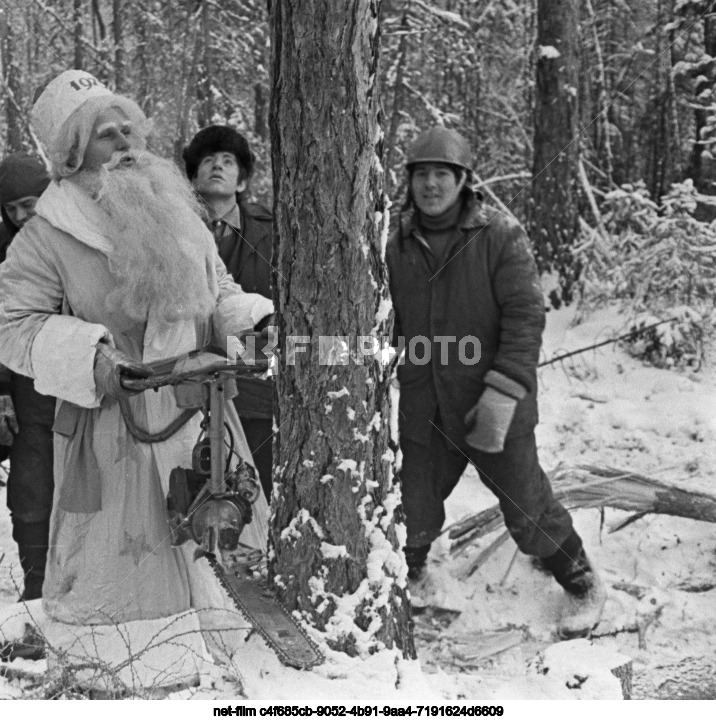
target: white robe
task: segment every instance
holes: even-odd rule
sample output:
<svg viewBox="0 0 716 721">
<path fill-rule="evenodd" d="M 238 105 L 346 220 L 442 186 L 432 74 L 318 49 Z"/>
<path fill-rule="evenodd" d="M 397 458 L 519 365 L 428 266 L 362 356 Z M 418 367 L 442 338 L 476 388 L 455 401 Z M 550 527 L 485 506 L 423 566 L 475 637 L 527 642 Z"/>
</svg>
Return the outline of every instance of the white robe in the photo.
<svg viewBox="0 0 716 721">
<path fill-rule="evenodd" d="M 0 361 L 19 373 L 35 378 L 35 389 L 80 408 L 78 427 L 55 434 L 55 493 L 43 603 L 48 622 L 45 630 L 58 662 L 76 667 L 90 663 L 82 678 L 95 685 L 168 685 L 184 682 L 198 671 L 204 652 L 199 627 L 215 657 L 224 659 L 236 651 L 244 631 L 210 635 L 212 628 L 245 628 L 204 560 L 193 561 L 194 544 L 171 548 L 165 501 L 171 469 L 178 467 L 191 468 L 191 451 L 199 435 L 200 413 L 169 440 L 154 444 L 140 443 L 129 434 L 117 403 L 100 396 L 95 386 L 93 368 L 96 345 L 103 338 L 134 358 L 149 362 L 186 352 L 212 341 L 225 343 L 225 336 L 253 326 L 274 309 L 270 301 L 257 294 L 246 294 L 232 281 L 218 257 L 212 237 L 199 218 L 187 232 L 196 237 L 194 261 L 206 270 L 206 282 L 218 301 L 212 317 L 165 323 L 150 315 L 145 328 L 133 325 L 103 303 L 113 281 L 106 259 L 112 248 L 102 235 L 100 219 L 91 200 L 75 185 L 65 181 L 52 183 L 37 205 L 38 214 L 16 237 L 0 270 Z M 131 397 L 132 414 L 138 424 L 155 433 L 179 414 L 172 387 Z M 101 509 L 90 513 L 60 507 L 59 498 L 76 497 L 66 486 L 78 480 L 101 492 Z M 262 494 L 254 507 L 254 520 L 242 534 L 242 542 L 265 550 L 267 506 Z M 250 460 L 250 453 L 232 403 L 226 403 L 226 413 L 241 455 Z M 80 477 L 86 466 L 76 462 L 90 447 L 99 465 L 99 479 Z"/>
</svg>

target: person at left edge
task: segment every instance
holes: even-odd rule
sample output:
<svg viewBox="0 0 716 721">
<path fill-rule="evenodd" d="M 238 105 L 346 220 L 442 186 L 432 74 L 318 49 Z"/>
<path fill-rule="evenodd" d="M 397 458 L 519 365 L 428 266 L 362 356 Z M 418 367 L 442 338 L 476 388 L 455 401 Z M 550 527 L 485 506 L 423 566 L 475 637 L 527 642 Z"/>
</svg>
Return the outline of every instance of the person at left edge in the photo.
<svg viewBox="0 0 716 721">
<path fill-rule="evenodd" d="M 136 435 L 137 425 L 156 435 L 183 415 L 174 388 L 167 386 L 150 393 L 131 394 L 122 384 L 122 377 L 148 375 L 148 363 L 180 355 L 209 344 L 225 344 L 227 337 L 254 326 L 273 313 L 273 304 L 261 295 L 245 293 L 231 279 L 199 214 L 194 192 L 174 164 L 153 154 L 146 145 L 150 123 L 134 100 L 113 93 L 89 73 L 71 69 L 54 78 L 40 94 L 31 112 L 32 124 L 52 163 L 52 182 L 36 206 L 36 215 L 21 229 L 0 269 L 0 362 L 35 379 L 37 390 L 59 398 L 54 428 L 55 480 L 48 559 L 42 605 L 49 622 L 41 629 L 48 639 L 48 664 L 60 663 L 86 684 L 155 687 L 195 682 L 208 649 L 216 660 L 237 657 L 246 637 L 234 607 L 205 558 L 195 558 L 193 541 L 172 548 L 166 498 L 171 470 L 192 467 L 192 452 L 202 427 L 198 414 L 168 437 L 146 442 Z M 241 542 L 255 550 L 266 550 L 268 507 L 260 494 Z M 226 403 L 226 417 L 240 456 L 250 462 L 250 453 L 233 406 Z M 167 631 L 171 636 L 158 657 L 138 652 L 151 638 L 153 647 Z M 104 668 L 113 672 L 98 678 Z"/>
<path fill-rule="evenodd" d="M 21 600 L 26 601 L 41 597 L 48 546 L 49 524 L 54 485 L 53 478 L 53 451 L 52 428 L 55 410 L 55 397 L 37 394 L 32 378 L 0 367 L 0 444 L 4 444 L 5 452 L 0 449 L 0 456 L 7 455 L 11 459 L 7 491 L 7 503 L 11 517 L 13 538 L 16 542 L 24 579 Z M 4 261 L 11 242 L 26 222 L 35 215 L 35 205 L 51 180 L 41 160 L 24 153 L 15 153 L 4 158 L 0 165 L 0 213 L 3 222 L 0 228 L 0 264 Z M 13 427 L 17 433 L 8 435 Z"/>
</svg>

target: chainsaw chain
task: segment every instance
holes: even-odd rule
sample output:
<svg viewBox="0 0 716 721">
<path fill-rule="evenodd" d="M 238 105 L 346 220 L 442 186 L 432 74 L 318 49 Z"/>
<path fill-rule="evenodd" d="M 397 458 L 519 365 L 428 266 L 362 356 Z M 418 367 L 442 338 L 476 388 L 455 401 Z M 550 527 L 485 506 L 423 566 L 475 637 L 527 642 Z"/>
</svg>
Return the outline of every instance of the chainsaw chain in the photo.
<svg viewBox="0 0 716 721">
<path fill-rule="evenodd" d="M 316 654 L 316 661 L 298 665 L 285 650 L 278 645 L 270 635 L 253 617 L 249 610 L 245 608 L 241 598 L 236 592 L 226 574 L 226 570 L 214 554 L 206 554 L 206 558 L 222 586 L 243 616 L 251 623 L 253 629 L 257 631 L 283 664 L 296 668 L 309 669 L 324 662 L 325 658 L 315 641 L 309 637 L 281 602 L 272 594 L 272 602 L 281 613 L 287 618 Z M 257 582 L 247 578 L 251 584 Z"/>
</svg>

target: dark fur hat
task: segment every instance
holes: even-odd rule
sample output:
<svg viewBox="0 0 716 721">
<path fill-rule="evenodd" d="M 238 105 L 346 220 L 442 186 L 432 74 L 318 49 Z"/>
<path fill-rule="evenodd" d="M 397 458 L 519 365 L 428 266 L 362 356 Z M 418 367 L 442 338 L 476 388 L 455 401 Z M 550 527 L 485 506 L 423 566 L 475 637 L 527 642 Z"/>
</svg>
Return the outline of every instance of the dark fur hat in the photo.
<svg viewBox="0 0 716 721">
<path fill-rule="evenodd" d="M 245 171 L 247 179 L 251 174 L 254 161 L 254 157 L 246 138 L 229 126 L 213 125 L 199 131 L 194 137 L 188 146 L 184 149 L 183 154 L 187 176 L 191 181 L 196 175 L 199 164 L 206 155 L 223 151 L 232 153 L 241 167 Z"/>
</svg>

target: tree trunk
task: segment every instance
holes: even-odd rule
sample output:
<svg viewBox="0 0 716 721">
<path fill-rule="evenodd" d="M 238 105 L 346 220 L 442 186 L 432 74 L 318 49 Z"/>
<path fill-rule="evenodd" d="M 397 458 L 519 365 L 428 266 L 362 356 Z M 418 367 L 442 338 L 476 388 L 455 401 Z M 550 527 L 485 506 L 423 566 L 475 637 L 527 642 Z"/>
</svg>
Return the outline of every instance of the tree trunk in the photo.
<svg viewBox="0 0 716 721">
<path fill-rule="evenodd" d="M 398 524 L 399 491 L 394 484 L 393 454 L 389 449 L 388 379 L 384 366 L 368 355 L 363 364 L 355 357 L 356 339 L 387 335 L 387 281 L 383 259 L 387 215 L 380 160 L 378 61 L 378 2 L 369 0 L 284 0 L 271 4 L 273 93 L 270 117 L 275 204 L 274 291 L 282 350 L 277 386 L 275 491 L 271 535 L 273 551 L 272 578 L 288 608 L 299 609 L 325 634 L 328 645 L 350 654 L 371 653 L 382 646 L 399 648 L 407 658 L 415 655 L 401 546 L 405 532 Z"/>
<path fill-rule="evenodd" d="M 403 177 L 393 180 L 393 165 L 397 140 L 397 133 L 404 102 L 404 89 L 403 85 L 405 68 L 408 49 L 408 16 L 410 8 L 410 0 L 407 0 L 404 7 L 401 22 L 402 33 L 399 43 L 396 65 L 395 85 L 393 91 L 393 98 L 389 128 L 386 140 L 386 157 L 385 168 L 387 173 L 388 193 L 392 196 L 395 188 L 399 186 Z"/>
<path fill-rule="evenodd" d="M 73 67 L 76 69 L 83 69 L 84 63 L 83 30 L 83 13 L 82 0 L 73 0 L 73 21 L 74 27 L 73 31 L 74 43 L 74 62 Z"/>
<path fill-rule="evenodd" d="M 209 3 L 205 0 L 201 0 L 202 60 L 201 70 L 202 76 L 197 88 L 197 98 L 199 102 L 198 113 L 198 123 L 200 127 L 204 127 L 212 123 L 214 111 L 212 84 L 213 74 Z"/>
<path fill-rule="evenodd" d="M 254 131 L 264 142 L 268 137 L 267 110 L 267 100 L 264 87 L 261 82 L 254 83 Z"/>
<path fill-rule="evenodd" d="M 23 147 L 24 127 L 21 108 L 22 96 L 22 84 L 20 80 L 20 71 L 16 58 L 15 34 L 12 23 L 8 21 L 7 12 L 3 10 L 0 14 L 0 38 L 2 57 L 2 77 L 4 86 L 7 132 L 4 154 L 20 151 Z"/>
<path fill-rule="evenodd" d="M 147 10 L 140 4 L 138 8 L 135 23 L 137 36 L 134 52 L 134 63 L 139 69 L 137 94 L 136 99 L 140 106 L 147 116 L 151 116 L 154 106 L 154 96 L 155 90 L 153 86 L 149 60 L 150 46 L 150 34 L 148 28 Z"/>
<path fill-rule="evenodd" d="M 609 118 L 609 104 L 607 96 L 607 83 L 605 66 L 595 12 L 591 0 L 585 0 L 585 7 L 591 28 L 597 65 L 595 77 L 596 83 L 598 114 L 597 150 L 603 159 L 604 164 L 602 168 L 606 176 L 606 188 L 611 189 L 613 171 L 613 160 L 611 144 L 611 132 Z"/>
<path fill-rule="evenodd" d="M 575 185 L 579 153 L 577 93 L 578 81 L 577 65 L 578 61 L 578 10 L 575 0 L 537 0 L 537 48 L 534 149 L 531 218 L 531 230 L 540 272 L 556 272 L 559 277 L 559 291 L 553 290 L 550 298 L 555 308 L 572 300 L 573 286 L 579 275 L 580 269 L 572 254 L 572 247 L 577 237 L 578 221 Z"/>
<path fill-rule="evenodd" d="M 704 44 L 704 54 L 712 59 L 707 69 L 698 76 L 694 83 L 695 102 L 696 106 L 694 112 L 694 142 L 691 152 L 688 174 L 693 180 L 696 187 L 702 193 L 714 195 L 713 178 L 713 161 L 705 169 L 702 156 L 705 148 L 703 133 L 707 127 L 709 116 L 711 111 L 701 99 L 703 93 L 710 90 L 713 95 L 715 89 L 716 69 L 716 17 L 710 14 L 705 17 L 703 22 Z"/>
<path fill-rule="evenodd" d="M 115 86 L 116 92 L 120 93 L 124 91 L 125 75 L 125 54 L 123 37 L 124 23 L 125 22 L 123 9 L 122 0 L 113 0 L 113 27 L 114 49 L 114 68 Z"/>
</svg>

